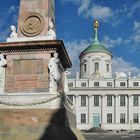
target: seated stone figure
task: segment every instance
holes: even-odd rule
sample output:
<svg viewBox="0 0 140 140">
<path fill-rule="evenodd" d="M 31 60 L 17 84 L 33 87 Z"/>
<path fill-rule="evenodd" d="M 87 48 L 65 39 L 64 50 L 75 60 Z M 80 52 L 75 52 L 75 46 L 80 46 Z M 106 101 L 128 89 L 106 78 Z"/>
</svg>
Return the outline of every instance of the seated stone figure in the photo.
<svg viewBox="0 0 140 140">
<path fill-rule="evenodd" d="M 11 25 L 11 31 L 10 38 L 17 38 L 17 36 L 16 27 L 13 25 Z"/>
</svg>

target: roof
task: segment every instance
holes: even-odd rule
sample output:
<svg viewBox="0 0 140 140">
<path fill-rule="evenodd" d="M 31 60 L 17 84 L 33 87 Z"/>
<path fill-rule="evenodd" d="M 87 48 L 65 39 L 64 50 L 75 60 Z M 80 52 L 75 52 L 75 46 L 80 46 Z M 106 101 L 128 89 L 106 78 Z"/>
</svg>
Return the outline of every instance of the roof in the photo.
<svg viewBox="0 0 140 140">
<path fill-rule="evenodd" d="M 101 44 L 99 43 L 94 42 L 86 48 L 82 53 L 81 51 L 80 58 L 83 54 L 87 53 L 98 52 L 104 52 L 110 54 L 112 56 L 111 52 L 105 47 Z"/>
<path fill-rule="evenodd" d="M 82 53 L 81 51 L 80 58 L 85 54 L 95 52 L 103 52 L 108 54 L 111 55 L 112 58 L 112 55 L 110 51 L 104 46 L 101 44 L 100 43 L 98 39 L 98 25 L 99 27 L 98 22 L 96 19 L 94 23 L 95 24 L 94 27 L 95 32 L 94 33 L 94 40 Z"/>
</svg>

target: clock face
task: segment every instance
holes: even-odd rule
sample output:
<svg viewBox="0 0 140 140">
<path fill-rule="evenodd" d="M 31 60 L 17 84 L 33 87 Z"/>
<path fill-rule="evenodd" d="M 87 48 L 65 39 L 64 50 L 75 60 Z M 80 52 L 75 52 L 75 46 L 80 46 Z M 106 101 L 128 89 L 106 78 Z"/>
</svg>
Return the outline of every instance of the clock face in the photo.
<svg viewBox="0 0 140 140">
<path fill-rule="evenodd" d="M 43 16 L 38 13 L 31 13 L 27 15 L 26 15 L 23 21 L 23 24 L 22 22 L 20 27 L 21 31 L 24 35 L 29 37 L 36 36 L 41 33 L 44 28 L 45 24 L 45 22 Z"/>
</svg>

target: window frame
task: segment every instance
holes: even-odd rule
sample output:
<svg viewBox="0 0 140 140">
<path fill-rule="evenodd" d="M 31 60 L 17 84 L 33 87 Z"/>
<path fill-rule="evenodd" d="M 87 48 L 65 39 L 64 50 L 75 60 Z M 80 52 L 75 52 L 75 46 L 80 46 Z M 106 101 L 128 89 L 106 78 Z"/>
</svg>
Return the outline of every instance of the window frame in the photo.
<svg viewBox="0 0 140 140">
<path fill-rule="evenodd" d="M 87 103 L 86 104 L 86 100 L 87 96 L 85 95 L 81 95 L 81 107 L 85 107 Z"/>
<path fill-rule="evenodd" d="M 86 82 L 81 82 L 81 87 L 86 87 Z"/>
<path fill-rule="evenodd" d="M 94 82 L 94 87 L 99 87 L 100 86 L 100 82 Z"/>
<path fill-rule="evenodd" d="M 125 107 L 126 105 L 126 96 L 124 95 L 120 95 L 120 105 L 121 107 Z"/>
<path fill-rule="evenodd" d="M 112 106 L 112 101 L 113 103 L 112 96 L 113 95 L 107 95 L 107 106 L 110 107 Z M 111 98 L 110 99 L 110 97 L 111 97 Z"/>
<path fill-rule="evenodd" d="M 110 72 L 110 68 L 109 70 L 110 66 L 107 62 L 106 67 L 106 71 L 107 73 Z"/>
<path fill-rule="evenodd" d="M 107 82 L 107 87 L 113 87 L 113 83 L 111 82 Z"/>
<path fill-rule="evenodd" d="M 120 82 L 120 87 L 125 87 L 126 86 L 126 82 Z"/>
<path fill-rule="evenodd" d="M 126 117 L 125 113 L 120 113 L 120 123 L 125 123 L 126 119 Z"/>
<path fill-rule="evenodd" d="M 138 107 L 139 105 L 139 96 L 137 95 L 133 95 L 133 106 Z M 136 97 L 137 97 L 137 98 L 136 99 Z"/>
<path fill-rule="evenodd" d="M 84 124 L 86 123 L 86 113 L 81 113 L 81 123 Z"/>
<path fill-rule="evenodd" d="M 94 105 L 95 107 L 99 107 L 99 95 L 94 95 Z"/>
<path fill-rule="evenodd" d="M 139 123 L 139 113 L 133 113 L 133 123 Z M 137 117 L 136 118 L 136 116 L 137 116 Z"/>
<path fill-rule="evenodd" d="M 133 82 L 133 87 L 139 87 L 139 82 Z M 136 84 L 136 85 L 135 86 L 135 84 Z"/>
<path fill-rule="evenodd" d="M 98 70 L 99 72 L 99 62 L 95 62 L 94 64 L 94 68 L 95 74 Z"/>
<path fill-rule="evenodd" d="M 112 123 L 112 113 L 107 113 L 107 123 Z"/>
</svg>

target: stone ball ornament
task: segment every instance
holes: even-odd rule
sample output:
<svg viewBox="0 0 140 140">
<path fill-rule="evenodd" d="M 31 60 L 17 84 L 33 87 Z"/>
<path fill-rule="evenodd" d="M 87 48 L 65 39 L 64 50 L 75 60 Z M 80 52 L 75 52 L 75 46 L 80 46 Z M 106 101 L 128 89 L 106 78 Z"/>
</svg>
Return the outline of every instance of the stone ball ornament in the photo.
<svg viewBox="0 0 140 140">
<path fill-rule="evenodd" d="M 24 19 L 22 23 L 20 25 L 20 29 L 23 34 L 28 37 L 31 37 L 36 36 L 42 32 L 45 26 L 45 21 L 42 15 L 38 13 L 33 12 L 28 14 L 27 14 Z"/>
</svg>

